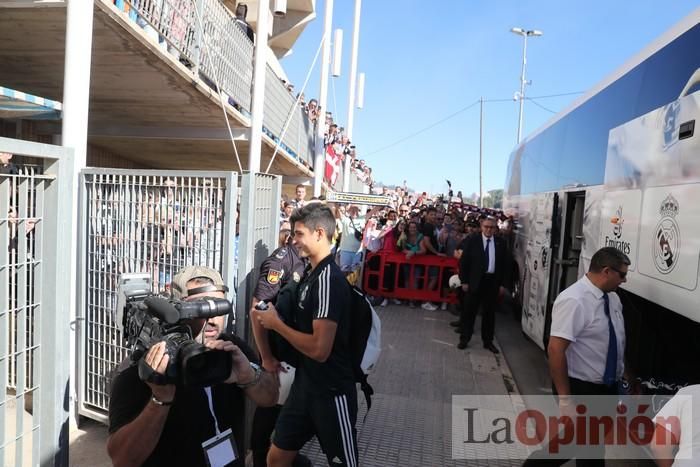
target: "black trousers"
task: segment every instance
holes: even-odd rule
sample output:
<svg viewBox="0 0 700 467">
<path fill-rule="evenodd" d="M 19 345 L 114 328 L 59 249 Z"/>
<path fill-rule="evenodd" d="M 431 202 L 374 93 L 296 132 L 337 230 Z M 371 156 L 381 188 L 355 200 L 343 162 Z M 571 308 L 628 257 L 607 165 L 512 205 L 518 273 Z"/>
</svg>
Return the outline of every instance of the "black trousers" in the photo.
<svg viewBox="0 0 700 467">
<path fill-rule="evenodd" d="M 460 312 L 460 340 L 469 340 L 473 334 L 475 321 L 480 305 L 482 309 L 481 336 L 484 344 L 492 343 L 495 331 L 495 312 L 498 295 L 499 287 L 493 275 L 485 274 L 476 290 L 470 290 L 464 295 Z"/>
<path fill-rule="evenodd" d="M 599 446 L 594 447 L 588 446 L 586 452 L 589 457 L 591 453 L 595 453 L 595 458 L 577 458 L 576 455 L 575 447 L 570 447 L 566 453 L 568 455 L 561 458 L 552 459 L 548 454 L 550 445 L 546 444 L 543 448 L 532 453 L 527 460 L 523 463 L 523 467 L 557 467 L 563 465 L 571 459 L 576 458 L 576 467 L 605 467 L 605 448 L 603 444 Z M 608 386 L 601 384 L 597 384 L 569 377 L 570 390 L 574 404 L 580 402 L 590 405 L 592 402 L 586 400 L 585 396 L 613 396 L 617 394 L 617 385 Z M 604 409 L 605 413 L 614 414 L 616 408 L 615 399 L 611 397 L 608 403 L 606 398 Z M 554 396 L 557 396 L 556 389 L 552 384 Z M 597 399 L 596 404 L 601 403 Z"/>
</svg>

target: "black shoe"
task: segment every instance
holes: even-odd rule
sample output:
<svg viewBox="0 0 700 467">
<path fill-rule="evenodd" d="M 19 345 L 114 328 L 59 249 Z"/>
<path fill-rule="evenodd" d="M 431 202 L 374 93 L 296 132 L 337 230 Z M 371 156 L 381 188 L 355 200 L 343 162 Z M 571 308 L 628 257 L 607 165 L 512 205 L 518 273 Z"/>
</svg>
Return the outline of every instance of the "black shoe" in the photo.
<svg viewBox="0 0 700 467">
<path fill-rule="evenodd" d="M 457 320 L 449 323 L 450 326 L 455 327 L 459 327 L 461 323 L 459 322 L 461 321 Z"/>
<path fill-rule="evenodd" d="M 466 349 L 468 345 L 468 340 L 460 339 L 459 344 L 458 342 L 457 348 L 461 350 Z"/>
<path fill-rule="evenodd" d="M 489 342 L 484 344 L 484 348 L 494 353 L 495 354 L 499 354 L 499 350 L 495 347 L 493 343 Z"/>
</svg>

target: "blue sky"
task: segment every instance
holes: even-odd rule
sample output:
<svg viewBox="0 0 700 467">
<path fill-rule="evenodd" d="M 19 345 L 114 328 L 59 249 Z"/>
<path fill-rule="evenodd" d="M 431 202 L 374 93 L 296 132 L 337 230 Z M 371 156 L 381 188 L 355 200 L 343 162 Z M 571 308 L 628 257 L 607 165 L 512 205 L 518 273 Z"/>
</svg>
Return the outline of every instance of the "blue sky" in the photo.
<svg viewBox="0 0 700 467">
<path fill-rule="evenodd" d="M 697 7 L 699 3 L 690 0 L 588 1 L 520 0 L 483 1 L 473 0 L 363 0 L 358 70 L 366 73 L 365 107 L 355 113 L 354 139 L 359 155 L 373 168 L 375 180 L 390 184 L 400 184 L 406 179 L 409 186 L 419 191 L 447 192 L 446 178 L 466 195 L 478 192 L 479 104 L 434 127 L 396 145 L 391 143 L 418 132 L 480 99 L 511 99 L 518 89 L 522 54 L 522 38 L 509 32 L 511 27 L 543 30 L 544 36 L 529 39 L 527 77 L 533 83 L 525 89 L 528 97 L 587 91 Z M 511 101 L 484 103 L 484 191 L 503 187 L 508 157 L 516 142 L 518 103 Z M 334 79 L 329 88 L 328 108 L 341 126 L 347 120 L 347 95 L 354 0 L 335 0 L 333 29 L 340 28 L 344 31 L 342 76 Z M 325 1 L 317 0 L 317 17 L 306 29 L 294 46 L 293 53 L 281 61 L 291 81 L 300 89 L 321 40 Z M 525 101 L 523 137 L 534 131 L 579 96 L 536 99 L 544 109 L 529 101 Z M 307 98 L 318 96 L 320 71 L 317 63 L 305 92 Z"/>
</svg>

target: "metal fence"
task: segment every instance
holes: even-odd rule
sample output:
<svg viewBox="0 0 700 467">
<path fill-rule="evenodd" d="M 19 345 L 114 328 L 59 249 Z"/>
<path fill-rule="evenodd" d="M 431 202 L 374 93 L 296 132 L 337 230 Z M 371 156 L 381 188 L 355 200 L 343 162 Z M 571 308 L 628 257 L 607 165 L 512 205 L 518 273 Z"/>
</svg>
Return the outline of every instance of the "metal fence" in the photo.
<svg viewBox="0 0 700 467">
<path fill-rule="evenodd" d="M 131 17 L 157 40 L 163 40 L 169 49 L 177 53 L 182 61 L 190 64 L 233 99 L 242 110 L 249 113 L 251 108 L 251 93 L 253 69 L 253 45 L 228 9 L 218 0 L 127 0 L 134 12 Z"/>
<path fill-rule="evenodd" d="M 102 421 L 106 420 L 111 377 L 118 364 L 127 357 L 127 350 L 114 317 L 118 279 L 122 273 L 143 272 L 150 274 L 154 293 L 167 291 L 173 276 L 182 267 L 194 264 L 204 265 L 220 270 L 231 291 L 235 292 L 235 246 L 237 186 L 237 174 L 230 172 L 135 171 L 112 169 L 92 169 L 81 172 L 81 195 L 82 211 L 80 223 L 81 233 L 81 301 L 79 319 L 83 322 L 79 350 L 79 370 L 78 395 L 81 414 Z"/>
<path fill-rule="evenodd" d="M 281 148 L 293 157 L 311 167 L 313 166 L 315 133 L 315 128 L 300 105 L 296 103 L 296 98 L 287 89 L 268 65 L 266 75 L 266 85 L 264 105 L 264 132 L 277 143 L 282 135 L 285 123 L 290 119 L 289 125 L 282 141 Z"/>
<path fill-rule="evenodd" d="M 154 293 L 166 289 L 177 268 L 191 264 L 203 264 L 221 270 L 231 290 L 237 290 L 235 299 L 237 314 L 235 332 L 241 336 L 248 336 L 247 311 L 260 264 L 277 247 L 279 224 L 279 202 L 281 195 L 281 177 L 267 174 L 245 175 L 241 177 L 241 198 L 240 217 L 236 218 L 237 180 L 235 173 L 199 172 L 194 176 L 171 171 L 134 171 L 110 169 L 92 169 L 81 172 L 81 222 L 81 300 L 79 319 L 83 323 L 78 356 L 80 363 L 78 389 L 79 405 L 81 414 L 100 421 L 106 421 L 110 383 L 115 369 L 128 353 L 113 317 L 116 301 L 116 287 L 119 275 L 125 272 L 147 272 L 151 275 Z M 234 236 L 236 219 L 240 219 L 240 242 Z M 236 249 L 239 259 L 237 266 L 233 260 Z"/>
<path fill-rule="evenodd" d="M 280 221 L 280 204 L 282 184 L 282 178 L 278 176 L 260 173 L 246 174 L 242 177 L 241 184 L 242 199 L 249 199 L 251 202 L 242 202 L 240 216 L 240 242 L 238 272 L 238 291 L 236 307 L 239 311 L 236 326 L 236 331 L 238 335 L 246 338 L 250 338 L 250 330 L 246 318 L 246 311 L 250 309 L 253 290 L 257 281 L 259 268 L 265 258 L 271 254 L 277 247 Z"/>
<path fill-rule="evenodd" d="M 0 152 L 9 152 L 17 156 L 32 157 L 39 164 L 32 166 L 17 166 L 0 174 L 0 380 L 5 382 L 5 389 L 0 392 L 0 465 L 49 465 L 67 461 L 67 428 L 68 408 L 64 403 L 67 398 L 69 371 L 70 292 L 66 286 L 66 278 L 70 273 L 70 247 L 60 243 L 72 237 L 71 212 L 73 185 L 73 169 L 72 150 L 60 147 L 0 138 Z"/>
</svg>

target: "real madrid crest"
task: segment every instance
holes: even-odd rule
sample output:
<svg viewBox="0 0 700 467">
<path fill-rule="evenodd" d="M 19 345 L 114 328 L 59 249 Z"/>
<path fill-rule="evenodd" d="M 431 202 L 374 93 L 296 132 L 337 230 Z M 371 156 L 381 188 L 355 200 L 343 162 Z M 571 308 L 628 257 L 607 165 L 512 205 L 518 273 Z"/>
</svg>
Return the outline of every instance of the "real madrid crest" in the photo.
<svg viewBox="0 0 700 467">
<path fill-rule="evenodd" d="M 654 238 L 652 244 L 652 255 L 655 266 L 660 273 L 667 274 L 671 272 L 675 267 L 679 259 L 679 253 L 681 245 L 680 232 L 676 217 L 679 212 L 679 203 L 670 193 L 661 204 L 659 211 L 661 218 L 654 231 Z"/>
</svg>

